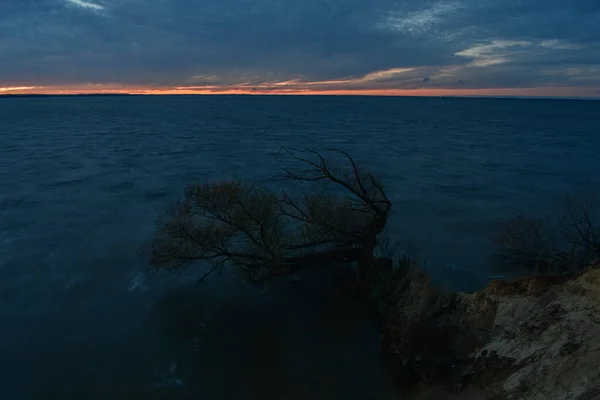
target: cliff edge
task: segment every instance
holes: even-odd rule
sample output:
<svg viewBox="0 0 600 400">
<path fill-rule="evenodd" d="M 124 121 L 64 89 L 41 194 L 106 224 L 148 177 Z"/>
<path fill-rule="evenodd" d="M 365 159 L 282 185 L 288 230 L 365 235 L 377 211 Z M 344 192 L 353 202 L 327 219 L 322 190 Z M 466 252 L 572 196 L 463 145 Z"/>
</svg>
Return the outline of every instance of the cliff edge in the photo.
<svg viewBox="0 0 600 400">
<path fill-rule="evenodd" d="M 369 283 L 371 297 L 381 319 L 384 333 L 382 343 L 391 363 L 408 383 L 419 382 L 410 398 L 415 399 L 574 400 L 600 400 L 600 264 L 596 263 L 579 274 L 568 276 L 535 276 L 512 281 L 493 281 L 484 289 L 474 293 L 442 294 L 419 269 L 411 266 L 372 275 Z"/>
</svg>

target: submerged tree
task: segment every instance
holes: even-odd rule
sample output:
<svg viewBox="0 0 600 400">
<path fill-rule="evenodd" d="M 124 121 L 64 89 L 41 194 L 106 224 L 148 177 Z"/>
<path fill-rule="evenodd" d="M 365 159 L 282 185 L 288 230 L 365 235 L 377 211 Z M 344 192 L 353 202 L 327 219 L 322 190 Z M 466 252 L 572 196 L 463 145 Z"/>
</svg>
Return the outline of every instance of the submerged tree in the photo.
<svg viewBox="0 0 600 400">
<path fill-rule="evenodd" d="M 248 279 L 255 282 L 291 273 L 305 267 L 341 262 L 359 262 L 359 266 L 371 265 L 379 234 L 384 230 L 391 208 L 391 204 L 378 179 L 364 169 L 345 151 L 327 148 L 323 151 L 283 148 L 279 154 L 289 163 L 276 178 L 312 186 L 313 192 L 296 196 L 284 190 L 280 193 L 252 184 L 235 181 L 227 181 L 189 185 L 183 200 L 177 203 L 173 209 L 160 218 L 157 230 L 148 248 L 151 269 L 179 270 L 196 261 L 204 261 L 212 264 L 201 280 L 229 263 L 238 266 Z M 326 153 L 331 156 L 341 156 L 344 160 L 340 165 L 325 157 Z"/>
</svg>

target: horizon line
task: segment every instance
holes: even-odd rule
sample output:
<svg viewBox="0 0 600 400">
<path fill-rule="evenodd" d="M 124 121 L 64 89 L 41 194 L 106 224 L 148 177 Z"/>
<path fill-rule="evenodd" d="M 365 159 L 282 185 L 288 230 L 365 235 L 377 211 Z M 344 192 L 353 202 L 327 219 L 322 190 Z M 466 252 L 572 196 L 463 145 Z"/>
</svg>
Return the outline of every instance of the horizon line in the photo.
<svg viewBox="0 0 600 400">
<path fill-rule="evenodd" d="M 171 92 L 167 93 L 155 92 L 138 93 L 134 92 L 116 92 L 95 92 L 83 93 L 79 92 L 69 93 L 0 93 L 0 98 L 5 97 L 77 97 L 94 96 L 98 97 L 103 96 L 109 97 L 128 96 L 185 96 L 189 97 L 194 96 L 275 96 L 290 97 L 294 96 L 303 97 L 388 97 L 421 98 L 480 98 L 497 99 L 536 99 L 559 100 L 587 100 L 596 101 L 600 100 L 600 96 L 581 96 L 521 95 L 511 95 L 459 94 L 453 95 L 449 94 L 431 95 L 420 94 L 366 93 L 361 93 L 359 90 L 354 93 L 341 93 L 331 92 L 317 93 L 311 92 L 278 93 L 260 92 L 254 93 L 250 92 L 238 93 L 218 92 L 206 93 L 175 93 Z"/>
</svg>

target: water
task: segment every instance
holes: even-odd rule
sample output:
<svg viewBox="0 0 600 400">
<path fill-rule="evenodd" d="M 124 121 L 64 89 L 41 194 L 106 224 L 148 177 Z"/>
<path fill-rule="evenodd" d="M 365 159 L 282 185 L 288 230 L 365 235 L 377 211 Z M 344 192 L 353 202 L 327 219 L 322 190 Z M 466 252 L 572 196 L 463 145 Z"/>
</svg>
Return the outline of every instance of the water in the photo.
<svg viewBox="0 0 600 400">
<path fill-rule="evenodd" d="M 251 287 L 225 275 L 196 288 L 191 274 L 150 279 L 143 275 L 144 262 L 136 251 L 152 233 L 156 216 L 181 194 L 190 181 L 223 178 L 267 179 L 280 164 L 272 152 L 282 145 L 301 147 L 324 145 L 343 147 L 383 178 L 395 209 L 388 231 L 394 239 L 423 239 L 421 255 L 429 272 L 440 282 L 457 289 L 474 289 L 484 284 L 491 272 L 490 247 L 484 234 L 496 222 L 519 209 L 538 210 L 550 207 L 556 195 L 600 179 L 600 102 L 583 101 L 333 97 L 82 97 L 0 99 L 0 371 L 3 399 L 163 399 L 249 399 L 308 398 L 385 399 L 399 396 L 380 358 L 377 332 L 361 302 L 337 289 L 327 274 L 304 273 L 297 284 L 287 279 L 264 288 Z"/>
</svg>

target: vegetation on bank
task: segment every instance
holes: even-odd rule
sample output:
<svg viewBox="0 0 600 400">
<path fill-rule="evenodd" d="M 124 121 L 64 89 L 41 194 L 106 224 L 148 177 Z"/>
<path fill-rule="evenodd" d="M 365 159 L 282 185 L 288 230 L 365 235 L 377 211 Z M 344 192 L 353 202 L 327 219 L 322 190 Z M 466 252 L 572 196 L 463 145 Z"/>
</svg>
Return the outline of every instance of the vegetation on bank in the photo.
<svg viewBox="0 0 600 400">
<path fill-rule="evenodd" d="M 381 182 L 345 151 L 327 148 L 318 150 L 283 148 L 280 153 L 282 160 L 288 163 L 270 183 L 282 180 L 303 188 L 296 194 L 283 189 L 276 191 L 259 185 L 237 181 L 194 184 L 187 188 L 184 198 L 160 218 L 156 233 L 146 249 L 152 271 L 178 271 L 197 261 L 208 266 L 199 281 L 229 265 L 236 266 L 249 281 L 259 282 L 293 273 L 306 266 L 326 267 L 334 263 L 356 263 L 357 278 L 378 315 L 382 326 L 382 345 L 402 379 L 410 383 L 438 381 L 460 383 L 462 367 L 468 363 L 468 354 L 480 338 L 474 330 L 466 328 L 458 310 L 460 299 L 456 294 L 443 293 L 419 267 L 413 255 L 408 253 L 396 260 L 375 256 L 376 247 L 386 244 L 383 235 L 392 206 Z M 546 218 L 521 215 L 503 222 L 493 237 L 501 255 L 512 264 L 531 268 L 538 274 L 564 274 L 580 270 L 600 255 L 600 222 L 595 193 L 589 191 L 568 198 L 563 211 Z"/>
<path fill-rule="evenodd" d="M 580 271 L 600 256 L 600 199 L 593 188 L 588 188 L 566 196 L 559 209 L 549 215 L 530 215 L 522 213 L 503 222 L 492 234 L 492 239 L 498 248 L 498 254 L 511 265 L 527 269 L 529 273 L 540 274 L 544 275 L 570 273 Z"/>
</svg>

